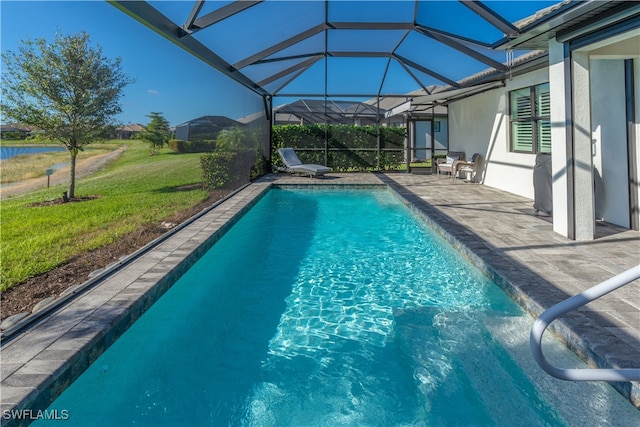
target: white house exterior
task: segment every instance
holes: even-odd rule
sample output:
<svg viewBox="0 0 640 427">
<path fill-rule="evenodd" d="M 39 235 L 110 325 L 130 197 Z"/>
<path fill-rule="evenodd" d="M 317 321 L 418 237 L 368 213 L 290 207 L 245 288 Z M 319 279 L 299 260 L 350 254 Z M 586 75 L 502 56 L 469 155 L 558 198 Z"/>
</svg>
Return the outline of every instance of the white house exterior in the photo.
<svg viewBox="0 0 640 427">
<path fill-rule="evenodd" d="M 482 184 L 534 199 L 533 173 L 536 157 L 534 153 L 513 152 L 511 138 L 510 92 L 542 84 L 547 87 L 550 104 L 550 127 L 554 232 L 579 241 L 595 239 L 595 221 L 600 220 L 626 228 L 638 230 L 640 221 L 640 153 L 640 3 L 633 7 L 616 13 L 603 13 L 600 20 L 596 17 L 590 21 L 577 20 L 576 26 L 568 25 L 569 19 L 556 21 L 563 26 L 562 32 L 546 21 L 543 31 L 537 31 L 537 44 L 546 35 L 548 66 L 504 80 L 504 86 L 449 103 L 449 150 L 464 151 L 469 156 L 476 151 L 483 157 L 482 170 L 477 179 Z M 514 40 L 509 48 L 518 46 L 518 41 Z"/>
<path fill-rule="evenodd" d="M 469 158 L 475 152 L 482 154 L 481 174 L 476 179 L 483 184 L 533 199 L 533 167 L 535 163 L 535 154 L 509 152 L 509 91 L 548 82 L 548 70 L 542 69 L 525 75 L 514 77 L 506 82 L 504 87 L 484 92 L 449 104 L 449 148 L 454 151 L 464 151 Z"/>
</svg>

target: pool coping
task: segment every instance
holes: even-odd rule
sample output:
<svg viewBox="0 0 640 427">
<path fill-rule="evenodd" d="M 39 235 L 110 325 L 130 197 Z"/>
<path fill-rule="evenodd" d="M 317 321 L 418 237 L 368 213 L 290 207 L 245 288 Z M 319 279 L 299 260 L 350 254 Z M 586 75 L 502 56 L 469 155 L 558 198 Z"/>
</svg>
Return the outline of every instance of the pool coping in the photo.
<svg viewBox="0 0 640 427">
<path fill-rule="evenodd" d="M 446 216 L 438 212 L 426 212 L 423 204 L 416 201 L 400 186 L 375 175 L 376 179 L 367 178 L 369 182 L 339 184 L 323 181 L 292 183 L 278 182 L 278 177 L 268 176 L 249 185 L 160 242 L 155 243 L 153 249 L 142 254 L 110 274 L 98 285 L 92 287 L 28 329 L 19 336 L 2 346 L 1 380 L 2 392 L 0 408 L 3 412 L 2 425 L 20 425 L 30 422 L 24 419 L 5 417 L 6 411 L 34 411 L 43 410 L 135 321 L 249 209 L 272 187 L 295 188 L 388 188 L 460 252 L 505 290 L 526 310 L 534 313 L 542 307 L 530 298 L 517 286 L 517 282 L 502 274 L 473 251 L 473 244 L 469 246 L 447 230 Z M 580 348 L 581 337 L 572 332 L 570 323 L 558 322 L 556 329 Z M 639 396 L 637 385 L 629 385 L 618 390 L 633 403 L 633 396 Z M 38 413 L 30 412 L 21 415 L 28 418 Z M 607 366 L 605 359 L 595 361 Z M 587 354 L 591 351 L 586 344 Z"/>
<path fill-rule="evenodd" d="M 535 296 L 526 290 L 536 281 L 525 273 L 513 269 L 505 263 L 501 265 L 495 265 L 477 253 L 488 250 L 485 244 L 466 235 L 461 239 L 446 226 L 447 217 L 434 209 L 425 212 L 423 200 L 416 201 L 414 197 L 390 184 L 389 189 L 406 201 L 408 207 L 415 213 L 460 254 L 496 284 L 525 311 L 535 318 L 555 303 L 547 299 L 544 292 Z M 616 358 L 600 351 L 606 348 L 611 339 L 618 339 L 583 313 L 577 311 L 557 319 L 547 327 L 549 331 L 589 366 L 601 368 L 622 368 Z M 634 406 L 640 410 L 640 385 L 634 381 L 609 383 L 610 385 L 626 398 Z M 588 338 L 583 332 L 587 328 L 592 329 Z"/>
<path fill-rule="evenodd" d="M 441 211 L 434 205 L 408 188 L 404 184 L 386 176 L 380 178 L 388 184 L 390 190 L 394 192 L 437 233 L 477 268 L 493 281 L 504 291 L 523 309 L 535 318 L 559 301 L 557 297 L 563 293 L 532 272 L 521 268 L 508 259 L 500 259 L 491 244 L 475 233 L 469 231 L 454 218 Z M 548 330 L 591 368 L 638 368 L 638 352 L 596 320 L 590 314 L 590 309 L 573 311 L 549 324 Z M 635 381 L 609 382 L 611 386 L 629 401 L 636 409 L 640 410 L 640 383 Z"/>
</svg>

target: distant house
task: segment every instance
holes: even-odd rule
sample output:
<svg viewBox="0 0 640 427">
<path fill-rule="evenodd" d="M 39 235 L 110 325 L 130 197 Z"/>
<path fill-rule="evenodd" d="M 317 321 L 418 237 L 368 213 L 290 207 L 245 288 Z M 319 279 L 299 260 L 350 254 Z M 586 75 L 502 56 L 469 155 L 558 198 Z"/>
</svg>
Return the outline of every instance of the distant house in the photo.
<svg viewBox="0 0 640 427">
<path fill-rule="evenodd" d="M 264 111 L 261 111 L 245 116 L 236 119 L 241 125 L 245 126 L 250 129 L 258 127 L 262 127 L 268 125 L 270 119 Z"/>
<path fill-rule="evenodd" d="M 130 139 L 136 135 L 144 131 L 144 126 L 140 124 L 134 123 L 116 129 L 116 139 Z"/>
<path fill-rule="evenodd" d="M 30 126 L 19 123 L 11 123 L 13 124 L 0 125 L 0 135 L 2 139 L 24 139 L 31 135 L 35 130 L 34 126 Z"/>
<path fill-rule="evenodd" d="M 175 126 L 175 139 L 186 141 L 196 141 L 215 140 L 221 131 L 231 129 L 238 126 L 245 127 L 242 123 L 224 116 L 216 116 L 206 115 Z"/>
<path fill-rule="evenodd" d="M 380 121 L 384 116 L 384 111 L 374 105 L 361 102 L 345 101 L 329 101 L 309 99 L 301 99 L 291 103 L 274 108 L 275 124 L 306 124 L 321 123 L 367 125 L 373 125 Z"/>
</svg>

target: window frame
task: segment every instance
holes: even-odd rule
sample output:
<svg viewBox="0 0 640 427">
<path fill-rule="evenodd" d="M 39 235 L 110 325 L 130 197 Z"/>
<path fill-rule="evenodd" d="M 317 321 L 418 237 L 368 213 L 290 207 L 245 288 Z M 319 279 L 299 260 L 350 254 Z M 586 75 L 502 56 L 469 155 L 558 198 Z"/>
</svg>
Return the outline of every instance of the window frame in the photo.
<svg viewBox="0 0 640 427">
<path fill-rule="evenodd" d="M 551 153 L 551 142 L 550 131 L 551 127 L 550 112 L 550 97 L 549 82 L 545 82 L 530 86 L 515 89 L 508 92 L 509 100 L 509 152 L 528 154 Z M 516 123 L 528 124 L 530 129 L 531 146 L 531 150 L 520 149 L 516 149 L 517 137 L 514 133 Z M 520 117 L 514 117 L 518 107 L 517 106 L 518 98 L 513 97 L 516 93 L 528 89 L 529 93 L 528 102 L 529 113 L 525 116 L 518 114 L 516 115 Z M 544 145 L 541 139 L 542 132 L 540 130 L 546 121 L 548 132 L 546 140 L 549 142 Z M 544 95 L 546 92 L 546 105 L 538 101 L 538 95 Z M 540 114 L 543 107 L 547 108 L 549 114 Z M 548 146 L 548 150 L 545 150 L 545 145 Z"/>
</svg>

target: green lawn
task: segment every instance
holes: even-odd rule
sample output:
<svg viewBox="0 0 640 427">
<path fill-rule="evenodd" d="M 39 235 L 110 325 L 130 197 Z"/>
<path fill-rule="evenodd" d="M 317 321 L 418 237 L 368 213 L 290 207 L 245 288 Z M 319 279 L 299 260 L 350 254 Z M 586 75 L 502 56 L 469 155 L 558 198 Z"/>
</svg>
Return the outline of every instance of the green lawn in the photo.
<svg viewBox="0 0 640 427">
<path fill-rule="evenodd" d="M 410 167 L 415 168 L 430 168 L 432 165 L 431 159 L 428 159 L 423 162 L 412 162 L 410 163 Z M 406 163 L 401 163 L 403 164 L 400 164 L 397 170 L 401 171 L 405 171 L 407 170 Z"/>
<path fill-rule="evenodd" d="M 146 223 L 163 221 L 180 211 L 191 207 L 206 199 L 208 193 L 198 188 L 185 190 L 180 187 L 201 182 L 200 154 L 175 154 L 164 148 L 157 156 L 150 156 L 148 144 L 138 141 L 131 141 L 125 154 L 97 175 L 76 180 L 76 197 L 95 196 L 99 198 L 88 201 L 33 207 L 34 203 L 59 198 L 66 187 L 60 186 L 1 201 L 0 209 L 2 232 L 0 236 L 0 290 L 5 290 L 33 276 L 47 271 L 88 250 L 106 245 Z M 123 141 L 112 141 L 119 144 Z"/>
</svg>

